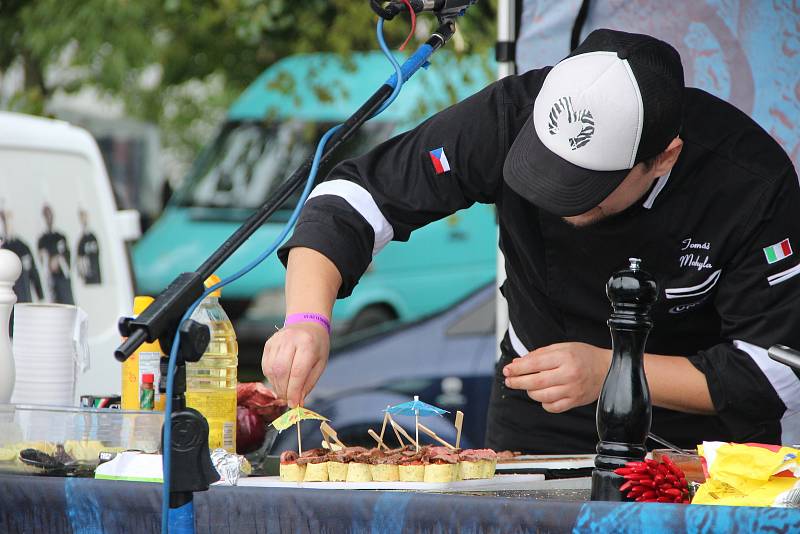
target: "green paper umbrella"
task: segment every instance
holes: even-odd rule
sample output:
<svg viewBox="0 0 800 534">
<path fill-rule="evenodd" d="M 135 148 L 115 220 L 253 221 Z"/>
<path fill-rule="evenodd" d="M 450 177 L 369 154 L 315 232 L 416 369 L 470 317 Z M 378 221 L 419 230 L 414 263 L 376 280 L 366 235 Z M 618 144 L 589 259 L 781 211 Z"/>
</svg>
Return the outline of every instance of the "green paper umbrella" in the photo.
<svg viewBox="0 0 800 534">
<path fill-rule="evenodd" d="M 303 420 L 312 419 L 325 421 L 329 420 L 321 415 L 315 412 L 299 406 L 286 412 L 271 423 L 278 431 L 282 431 Z"/>
<path fill-rule="evenodd" d="M 301 435 L 299 425 L 300 421 L 309 419 L 327 421 L 329 420 L 321 415 L 313 411 L 298 406 L 286 412 L 270 424 L 280 432 L 294 425 L 297 427 L 298 449 L 299 454 L 302 454 L 302 450 Z"/>
</svg>

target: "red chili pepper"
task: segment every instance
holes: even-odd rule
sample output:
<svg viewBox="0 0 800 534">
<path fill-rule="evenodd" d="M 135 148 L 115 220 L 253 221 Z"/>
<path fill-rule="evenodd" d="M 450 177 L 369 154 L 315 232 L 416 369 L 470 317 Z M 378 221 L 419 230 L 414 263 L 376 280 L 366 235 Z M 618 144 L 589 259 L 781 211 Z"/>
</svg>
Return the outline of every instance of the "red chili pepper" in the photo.
<svg viewBox="0 0 800 534">
<path fill-rule="evenodd" d="M 685 498 L 681 501 L 683 505 L 684 504 L 689 504 L 690 502 L 691 501 L 687 498 Z"/>
<path fill-rule="evenodd" d="M 628 490 L 626 497 L 637 502 L 670 502 L 680 503 L 688 500 L 688 488 L 684 474 L 670 458 L 664 456 L 661 463 L 651 459 L 646 459 L 642 461 L 632 461 L 626 462 L 625 467 L 617 468 L 614 472 L 626 480 L 620 487 L 620 491 L 624 494 Z"/>
</svg>

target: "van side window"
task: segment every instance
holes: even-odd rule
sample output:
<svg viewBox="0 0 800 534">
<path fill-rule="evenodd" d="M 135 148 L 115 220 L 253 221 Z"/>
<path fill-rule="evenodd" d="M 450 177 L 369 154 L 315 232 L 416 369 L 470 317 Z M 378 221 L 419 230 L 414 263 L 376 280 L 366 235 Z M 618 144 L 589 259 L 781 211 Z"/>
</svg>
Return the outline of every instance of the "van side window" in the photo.
<svg viewBox="0 0 800 534">
<path fill-rule="evenodd" d="M 242 208 L 254 209 L 260 206 L 268 197 L 304 160 L 313 150 L 319 138 L 332 124 L 310 123 L 290 120 L 281 122 L 229 122 L 222 128 L 212 144 L 208 146 L 196 163 L 175 198 L 179 205 L 189 207 Z M 378 142 L 386 138 L 393 128 L 393 124 L 376 122 L 368 124 L 340 149 L 331 160 L 323 166 L 319 175 L 324 176 L 336 162 L 352 154 L 362 153 Z M 286 209 L 292 209 L 298 198 L 298 194 L 287 203 Z"/>
</svg>

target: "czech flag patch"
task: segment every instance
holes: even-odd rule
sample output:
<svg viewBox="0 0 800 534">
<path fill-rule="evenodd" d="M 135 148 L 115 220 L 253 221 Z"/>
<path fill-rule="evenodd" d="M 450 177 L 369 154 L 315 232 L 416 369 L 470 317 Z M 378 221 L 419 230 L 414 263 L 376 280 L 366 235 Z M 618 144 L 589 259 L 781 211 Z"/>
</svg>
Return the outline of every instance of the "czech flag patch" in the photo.
<svg viewBox="0 0 800 534">
<path fill-rule="evenodd" d="M 441 147 L 430 151 L 429 154 L 436 172 L 436 174 L 441 174 L 450 171 L 450 166 L 443 147 Z"/>
</svg>

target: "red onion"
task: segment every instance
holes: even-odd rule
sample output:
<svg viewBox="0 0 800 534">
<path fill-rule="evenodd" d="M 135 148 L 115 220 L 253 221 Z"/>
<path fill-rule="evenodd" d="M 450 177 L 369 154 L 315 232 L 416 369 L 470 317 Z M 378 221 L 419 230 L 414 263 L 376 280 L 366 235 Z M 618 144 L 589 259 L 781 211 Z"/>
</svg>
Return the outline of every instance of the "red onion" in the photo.
<svg viewBox="0 0 800 534">
<path fill-rule="evenodd" d="M 261 416 L 255 410 L 242 406 L 237 406 L 237 419 L 236 452 L 239 454 L 245 454 L 257 450 L 263 443 L 266 433 L 265 424 Z"/>
<path fill-rule="evenodd" d="M 286 410 L 286 400 L 277 399 L 276 395 L 262 383 L 252 382 L 254 383 L 238 383 L 237 388 L 237 454 L 245 454 L 256 450 L 263 444 L 266 434 L 266 426 Z"/>
</svg>

